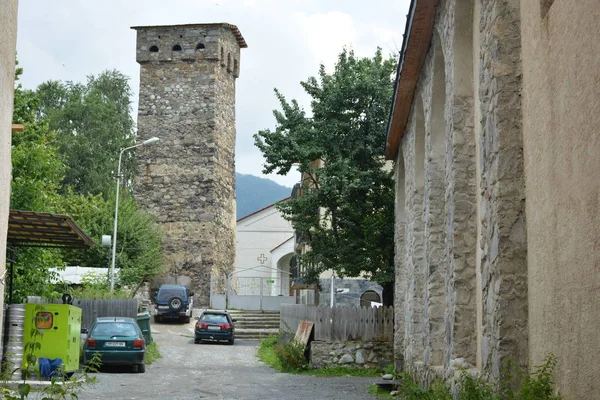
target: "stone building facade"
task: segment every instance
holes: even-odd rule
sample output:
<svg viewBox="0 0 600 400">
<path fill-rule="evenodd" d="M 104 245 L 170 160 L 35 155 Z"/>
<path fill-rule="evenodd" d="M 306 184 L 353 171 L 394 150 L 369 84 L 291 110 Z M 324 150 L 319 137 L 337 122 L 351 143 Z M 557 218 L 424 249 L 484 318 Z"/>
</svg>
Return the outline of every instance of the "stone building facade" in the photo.
<svg viewBox="0 0 600 400">
<path fill-rule="evenodd" d="M 395 161 L 396 189 L 396 230 L 395 365 L 413 372 L 425 382 L 435 375 L 450 379 L 458 365 L 499 376 L 504 360 L 511 359 L 524 367 L 539 365 L 550 352 L 557 356 L 557 387 L 567 399 L 592 399 L 600 390 L 600 383 L 594 378 L 600 371 L 593 359 L 600 344 L 596 338 L 600 322 L 600 314 L 593 311 L 600 302 L 597 246 L 600 240 L 600 184 L 594 172 L 600 170 L 599 116 L 600 46 L 594 36 L 600 24 L 600 2 L 568 0 L 413 0 L 410 7 L 388 130 L 386 157 Z"/>
<path fill-rule="evenodd" d="M 139 169 L 135 187 L 136 197 L 143 206 L 156 217 L 165 235 L 163 246 L 165 255 L 166 281 L 188 283 L 195 289 L 197 305 L 208 305 L 211 275 L 222 276 L 232 271 L 235 263 L 235 167 L 234 155 L 236 134 L 235 125 L 235 81 L 239 77 L 240 63 L 240 49 L 248 47 L 237 27 L 226 23 L 210 24 L 134 27 L 137 31 L 137 62 L 141 64 L 138 121 L 138 140 L 160 137 L 158 144 L 138 149 Z"/>
<path fill-rule="evenodd" d="M 17 34 L 17 18 L 18 2 L 14 0 L 2 1 L 0 9 L 0 54 L 0 275 L 4 276 L 6 265 L 6 252 L 10 199 L 11 181 L 12 177 L 11 172 L 11 130 L 13 114 L 14 81 L 15 77 L 16 44 Z M 4 293 L 5 285 L 0 284 L 0 331 L 3 327 Z"/>
</svg>

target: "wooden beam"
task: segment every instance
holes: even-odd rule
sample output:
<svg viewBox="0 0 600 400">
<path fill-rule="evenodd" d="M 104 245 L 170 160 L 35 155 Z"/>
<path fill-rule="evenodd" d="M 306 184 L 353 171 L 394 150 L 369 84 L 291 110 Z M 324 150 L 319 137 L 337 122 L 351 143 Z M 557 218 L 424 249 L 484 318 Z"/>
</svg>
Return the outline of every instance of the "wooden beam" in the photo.
<svg viewBox="0 0 600 400">
<path fill-rule="evenodd" d="M 11 131 L 12 132 L 23 132 L 24 130 L 24 125 L 22 124 L 12 124 Z"/>
</svg>

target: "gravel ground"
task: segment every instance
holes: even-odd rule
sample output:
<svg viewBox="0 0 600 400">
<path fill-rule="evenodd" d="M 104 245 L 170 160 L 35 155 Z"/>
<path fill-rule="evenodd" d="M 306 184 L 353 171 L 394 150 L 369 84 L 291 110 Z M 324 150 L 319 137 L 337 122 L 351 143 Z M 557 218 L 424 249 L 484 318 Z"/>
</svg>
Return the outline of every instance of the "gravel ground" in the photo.
<svg viewBox="0 0 600 400">
<path fill-rule="evenodd" d="M 163 358 L 148 366 L 145 374 L 137 374 L 121 369 L 106 370 L 97 374 L 98 383 L 85 389 L 79 396 L 80 400 L 105 399 L 232 399 L 262 400 L 289 399 L 314 400 L 324 399 L 362 400 L 378 398 L 367 393 L 366 388 L 378 378 L 371 377 L 320 377 L 286 374 L 275 371 L 262 363 L 255 357 L 257 341 L 246 341 L 236 340 L 235 345 L 205 343 L 197 345 L 193 343 L 193 322 L 189 324 L 152 324 L 153 337 L 158 345 Z"/>
</svg>

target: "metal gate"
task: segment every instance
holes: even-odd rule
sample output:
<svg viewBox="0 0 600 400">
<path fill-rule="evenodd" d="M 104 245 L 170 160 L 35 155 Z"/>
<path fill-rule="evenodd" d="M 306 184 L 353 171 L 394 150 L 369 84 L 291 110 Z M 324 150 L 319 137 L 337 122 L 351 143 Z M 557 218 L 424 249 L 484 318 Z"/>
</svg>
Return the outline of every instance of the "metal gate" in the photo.
<svg viewBox="0 0 600 400">
<path fill-rule="evenodd" d="M 282 303 L 295 304 L 295 296 L 289 296 L 288 280 L 279 278 L 263 277 L 240 277 L 235 275 L 227 277 L 211 277 L 211 287 L 210 302 L 211 308 L 220 309 L 258 310 L 267 311 L 279 311 Z"/>
</svg>

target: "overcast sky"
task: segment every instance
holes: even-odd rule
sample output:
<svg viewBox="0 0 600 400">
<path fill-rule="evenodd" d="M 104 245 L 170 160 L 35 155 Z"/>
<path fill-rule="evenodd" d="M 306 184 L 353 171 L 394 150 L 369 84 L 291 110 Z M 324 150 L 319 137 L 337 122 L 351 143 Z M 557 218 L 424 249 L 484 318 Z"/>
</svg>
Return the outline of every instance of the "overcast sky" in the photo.
<svg viewBox="0 0 600 400">
<path fill-rule="evenodd" d="M 107 69 L 116 69 L 130 77 L 134 95 L 133 101 L 136 108 L 139 83 L 139 66 L 135 61 L 136 35 L 130 26 L 225 22 L 237 25 L 248 44 L 248 48 L 242 49 L 236 99 L 237 124 L 236 170 L 241 173 L 262 176 L 263 157 L 254 146 L 252 135 L 259 130 L 274 127 L 273 109 L 279 107 L 272 90 L 277 87 L 287 98 L 295 98 L 304 106 L 308 106 L 308 99 L 298 83 L 317 73 L 319 64 L 324 63 L 330 70 L 343 46 L 350 46 L 359 56 L 371 56 L 379 45 L 386 54 L 398 55 L 410 0 L 170 0 L 19 0 L 18 37 L 18 60 L 24 71 L 20 82 L 27 88 L 34 88 L 46 80 L 61 80 L 84 81 L 87 75 L 99 73 Z M 299 180 L 299 175 L 296 171 L 285 176 L 271 175 L 266 177 L 290 187 Z"/>
</svg>

